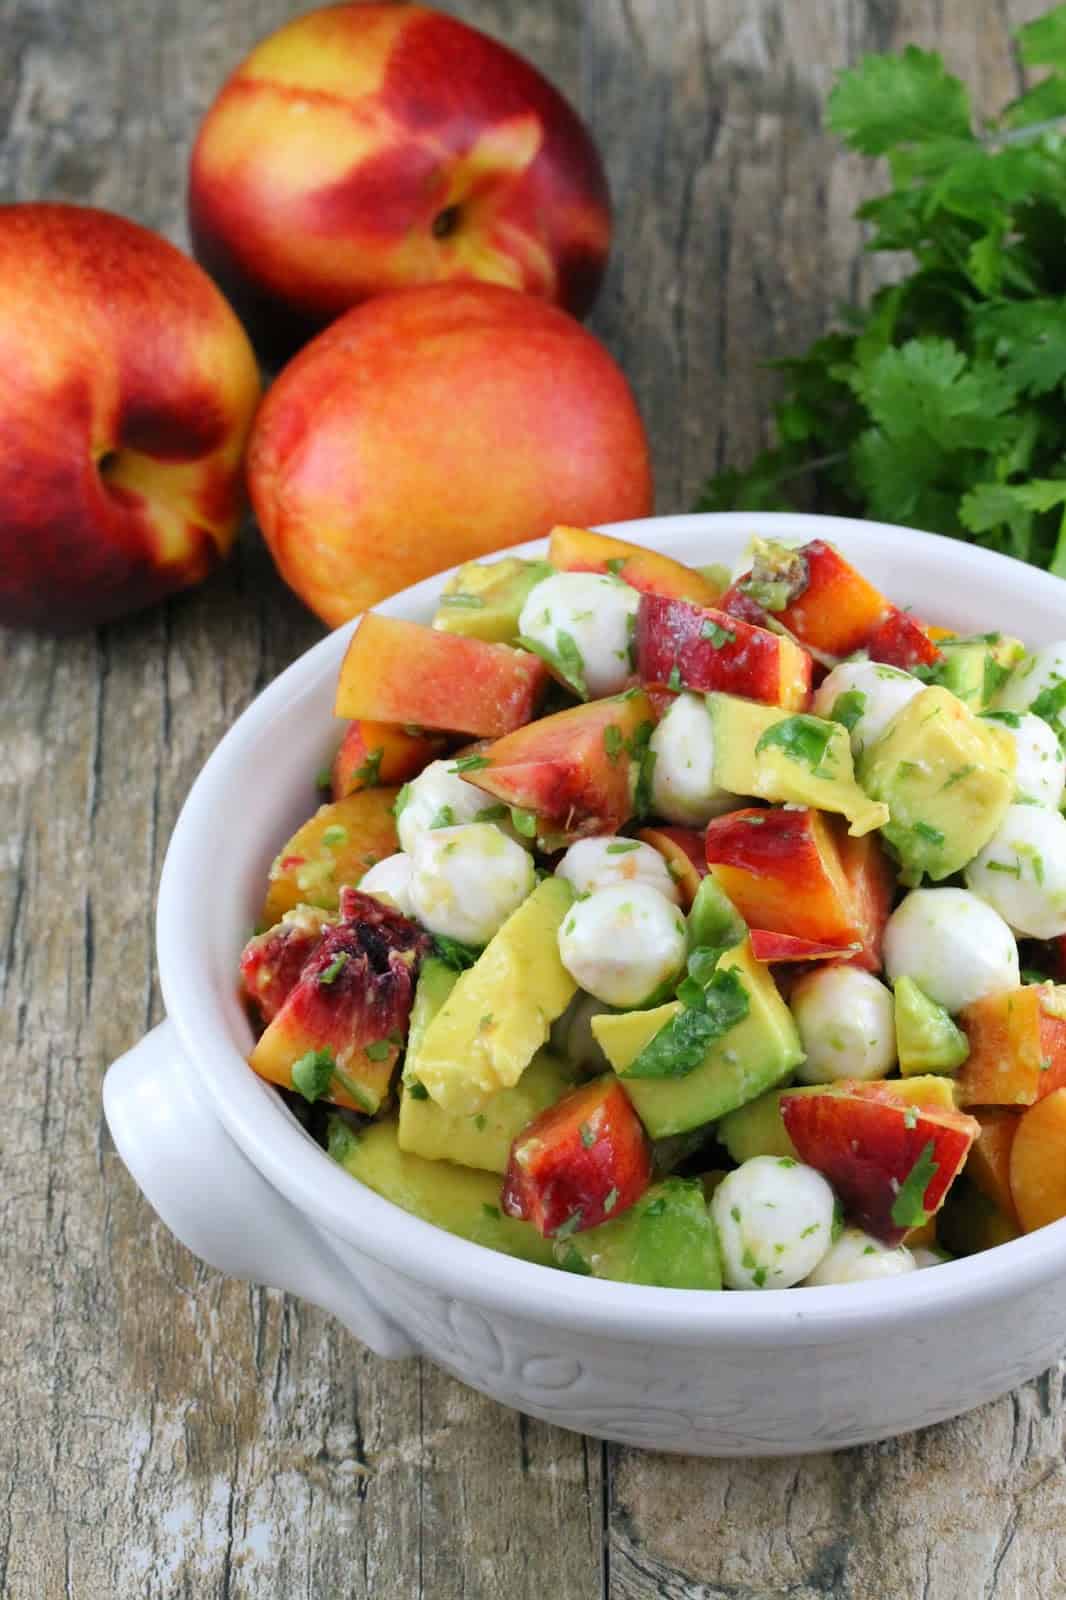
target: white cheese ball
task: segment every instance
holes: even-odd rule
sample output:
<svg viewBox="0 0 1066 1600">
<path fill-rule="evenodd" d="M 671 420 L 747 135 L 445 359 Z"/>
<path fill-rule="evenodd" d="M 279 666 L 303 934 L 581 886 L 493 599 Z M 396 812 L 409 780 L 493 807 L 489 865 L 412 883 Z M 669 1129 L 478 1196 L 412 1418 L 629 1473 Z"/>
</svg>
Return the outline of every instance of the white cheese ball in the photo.
<svg viewBox="0 0 1066 1600">
<path fill-rule="evenodd" d="M 713 817 L 741 805 L 739 798 L 722 789 L 715 780 L 713 727 L 704 696 L 684 691 L 672 702 L 652 734 L 649 747 L 655 757 L 652 775 L 652 808 L 655 815 L 673 823 L 690 826 L 703 826 Z"/>
<path fill-rule="evenodd" d="M 560 650 L 559 633 L 569 634 L 581 659 L 581 670 L 590 700 L 614 694 L 623 689 L 632 671 L 631 648 L 631 628 L 640 602 L 639 591 L 611 575 L 562 572 L 546 578 L 530 591 L 519 617 L 519 634 L 541 645 L 566 664 L 565 650 Z"/>
<path fill-rule="evenodd" d="M 1061 641 L 1043 647 L 1023 656 L 995 697 L 994 708 L 1021 713 L 1029 711 L 1035 701 L 1046 691 L 1053 691 L 1066 681 L 1066 641 Z M 1048 716 L 1058 733 L 1066 735 L 1066 709 Z"/>
<path fill-rule="evenodd" d="M 807 1084 L 827 1083 L 843 1078 L 873 1079 L 885 1076 L 897 1062 L 893 995 L 873 974 L 846 964 L 833 964 L 813 970 L 797 982 L 791 993 L 790 1006 L 807 1059 L 797 1068 L 797 1076 Z"/>
<path fill-rule="evenodd" d="M 811 1275 L 832 1244 L 835 1208 L 834 1193 L 825 1178 L 814 1169 L 789 1158 L 758 1155 L 727 1174 L 715 1190 L 709 1206 L 720 1244 L 724 1284 L 731 1289 L 789 1288 Z"/>
<path fill-rule="evenodd" d="M 1057 810 L 1062 803 L 1066 777 L 1066 762 L 1054 731 L 1043 719 L 1030 713 L 1005 713 L 1012 721 L 1004 722 L 994 712 L 987 719 L 1010 736 L 1015 746 L 1016 760 L 1014 778 L 1016 795 Z"/>
<path fill-rule="evenodd" d="M 577 896 L 618 884 L 624 885 L 639 882 L 650 886 L 675 903 L 680 903 L 680 894 L 663 857 L 656 849 L 646 843 L 617 836 L 603 836 L 579 840 L 568 849 L 556 869 L 556 874 L 570 882 Z"/>
<path fill-rule="evenodd" d="M 431 931 L 477 947 L 486 944 L 535 887 L 535 870 L 530 855 L 518 844 L 491 823 L 474 823 L 424 832 L 416 845 L 409 889 L 416 917 Z"/>
<path fill-rule="evenodd" d="M 860 713 L 850 730 L 851 747 L 855 758 L 881 737 L 893 717 L 925 687 L 917 678 L 897 668 L 867 660 L 843 662 L 832 669 L 820 685 L 814 697 L 812 709 L 817 716 L 830 719 L 838 699 L 845 694 L 855 694 Z"/>
<path fill-rule="evenodd" d="M 564 966 L 581 988 L 605 1004 L 625 1009 L 642 1005 L 665 983 L 681 974 L 687 954 L 686 922 L 677 907 L 659 891 L 643 883 L 606 887 L 575 903 L 564 920 L 558 936 L 559 954 Z"/>
<path fill-rule="evenodd" d="M 1037 939 L 1052 939 L 1066 932 L 1066 818 L 1057 812 L 1040 806 L 1012 804 L 994 836 L 965 869 L 965 880 L 969 889 L 996 910 L 1014 932 Z"/>
<path fill-rule="evenodd" d="M 957 888 L 914 889 L 900 904 L 886 923 L 883 947 L 885 973 L 893 984 L 903 975 L 912 978 L 928 997 L 953 1014 L 980 998 L 1020 985 L 1018 951 L 1012 932 L 1000 914 L 973 893 Z"/>
<path fill-rule="evenodd" d="M 397 852 L 376 863 L 364 874 L 358 886 L 361 891 L 386 899 L 404 916 L 411 917 L 415 915 L 411 894 L 412 858 L 405 852 Z"/>
<path fill-rule="evenodd" d="M 837 1240 L 805 1281 L 808 1286 L 822 1286 L 854 1283 L 894 1277 L 915 1271 L 917 1264 L 911 1251 L 904 1245 L 892 1247 L 857 1228 L 849 1226 L 844 1228 Z"/>
<path fill-rule="evenodd" d="M 474 822 L 478 814 L 493 805 L 493 799 L 453 771 L 455 758 L 445 758 L 430 763 L 407 787 L 407 792 L 397 818 L 397 831 L 403 851 L 413 856 L 418 841 L 432 829 Z"/>
</svg>

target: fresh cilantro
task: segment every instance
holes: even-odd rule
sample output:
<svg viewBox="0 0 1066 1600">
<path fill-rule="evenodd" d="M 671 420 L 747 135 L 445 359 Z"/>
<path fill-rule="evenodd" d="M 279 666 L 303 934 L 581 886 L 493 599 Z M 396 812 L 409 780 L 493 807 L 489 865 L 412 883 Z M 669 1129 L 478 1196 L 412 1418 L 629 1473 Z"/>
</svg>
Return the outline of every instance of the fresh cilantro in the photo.
<svg viewBox="0 0 1066 1600">
<path fill-rule="evenodd" d="M 326 968 L 319 974 L 318 983 L 325 985 L 332 985 L 349 960 L 349 954 L 343 951 L 338 953 Z"/>
<path fill-rule="evenodd" d="M 936 1144 L 930 1139 L 924 1146 L 917 1160 L 900 1186 L 891 1209 L 891 1220 L 897 1227 L 908 1228 L 921 1226 L 929 1219 L 923 1202 L 927 1188 L 939 1169 L 939 1165 L 934 1158 Z"/>
<path fill-rule="evenodd" d="M 516 832 L 525 837 L 531 838 L 535 837 L 537 830 L 537 818 L 535 812 L 516 807 L 510 807 L 510 814 L 511 820 Z"/>
<path fill-rule="evenodd" d="M 941 787 L 941 791 L 947 790 L 971 776 L 977 769 L 976 764 L 969 763 L 953 770 Z"/>
<path fill-rule="evenodd" d="M 327 1135 L 327 1151 L 331 1159 L 344 1166 L 353 1153 L 358 1142 L 358 1134 L 340 1115 L 329 1117 Z"/>
<path fill-rule="evenodd" d="M 713 877 L 708 875 L 701 880 L 688 915 L 688 932 L 694 960 L 700 949 L 711 949 L 719 953 L 740 943 L 747 934 L 747 924 Z"/>
<path fill-rule="evenodd" d="M 760 1265 L 753 1271 L 752 1280 L 755 1287 L 760 1288 L 764 1287 L 767 1279 L 767 1270 L 765 1266 Z"/>
<path fill-rule="evenodd" d="M 996 861 L 989 861 L 985 863 L 987 871 L 991 872 L 1009 875 L 1020 881 L 1021 875 L 1021 862 L 1008 863 Z"/>
<path fill-rule="evenodd" d="M 380 786 L 380 769 L 384 753 L 384 747 L 378 747 L 368 753 L 365 759 L 357 769 L 352 773 L 353 780 L 358 781 L 368 788 Z"/>
<path fill-rule="evenodd" d="M 577 1208 L 569 1214 L 565 1220 L 554 1231 L 552 1237 L 557 1240 L 566 1239 L 582 1227 L 583 1215 L 581 1208 Z"/>
<path fill-rule="evenodd" d="M 982 702 L 988 705 L 1009 678 L 1009 669 L 998 662 L 990 652 L 984 659 L 982 690 Z"/>
<path fill-rule="evenodd" d="M 736 641 L 736 633 L 724 627 L 712 619 L 708 619 L 703 622 L 700 633 L 701 638 L 709 641 L 716 650 Z"/>
<path fill-rule="evenodd" d="M 682 1078 L 701 1065 L 710 1046 L 750 1014 L 750 999 L 746 985 L 736 969 L 715 970 L 705 988 L 689 979 L 678 988 L 685 991 L 682 1010 L 673 1016 L 648 1042 L 621 1075 L 626 1078 Z"/>
<path fill-rule="evenodd" d="M 634 764 L 634 789 L 633 808 L 638 817 L 646 816 L 652 809 L 652 792 L 653 778 L 656 761 L 656 753 L 650 749 L 650 741 L 654 728 L 654 722 L 645 719 L 636 729 L 625 746 Z"/>
<path fill-rule="evenodd" d="M 348 830 L 339 823 L 326 828 L 321 837 L 322 844 L 330 848 L 345 844 L 348 839 Z"/>
<path fill-rule="evenodd" d="M 398 792 L 392 808 L 394 817 L 398 819 L 409 802 L 412 794 L 412 784 L 408 782 L 403 785 Z"/>
<path fill-rule="evenodd" d="M 499 1207 L 491 1203 L 482 1202 L 482 1211 L 484 1216 L 492 1220 L 498 1220 L 502 1217 Z"/>
<path fill-rule="evenodd" d="M 755 747 L 756 755 L 773 748 L 779 749 L 791 760 L 809 768 L 815 776 L 823 775 L 819 770 L 831 746 L 836 724 L 810 715 L 799 713 L 785 718 L 771 725 L 759 738 Z"/>
<path fill-rule="evenodd" d="M 616 1208 L 619 1197 L 619 1192 L 617 1188 L 612 1186 L 604 1198 L 603 1205 L 604 1213 L 608 1215 Z"/>
<path fill-rule="evenodd" d="M 628 853 L 638 850 L 640 846 L 638 841 L 626 840 L 621 840 L 608 845 L 605 852 L 608 855 L 614 855 Z"/>
<path fill-rule="evenodd" d="M 323 791 L 330 791 L 332 787 L 332 773 L 330 768 L 324 768 L 319 770 L 316 775 L 315 784 L 316 788 Z"/>
<path fill-rule="evenodd" d="M 365 1046 L 365 1054 L 370 1061 L 377 1062 L 388 1059 L 391 1053 L 391 1047 L 387 1040 L 382 1039 L 370 1043 Z"/>
<path fill-rule="evenodd" d="M 908 1129 L 912 1129 L 917 1126 L 918 1118 L 918 1108 L 914 1105 L 909 1105 L 905 1108 L 904 1115 L 904 1126 Z"/>
<path fill-rule="evenodd" d="M 425 1101 L 429 1099 L 429 1092 L 421 1082 L 417 1079 L 412 1079 L 405 1084 L 405 1091 L 410 1098 L 417 1101 Z"/>
<path fill-rule="evenodd" d="M 587 1122 L 582 1122 L 579 1127 L 579 1133 L 582 1146 L 587 1149 L 592 1147 L 596 1142 L 597 1136 L 595 1132 Z"/>
<path fill-rule="evenodd" d="M 478 754 L 473 754 L 457 759 L 450 769 L 452 773 L 460 775 L 470 772 L 477 771 L 492 765 L 491 761 L 488 757 Z"/>
<path fill-rule="evenodd" d="M 680 669 L 676 661 L 670 671 L 667 681 L 667 687 L 673 691 L 680 691 L 682 688 L 682 679 Z"/>
<path fill-rule="evenodd" d="M 487 1126 L 487 1118 L 484 1113 L 477 1113 L 473 1118 L 475 1129 L 479 1132 L 483 1132 Z"/>
<path fill-rule="evenodd" d="M 755 511 L 801 506 L 910 523 L 1007 553 L 1066 577 L 1066 316 L 1061 244 L 1066 218 L 1066 8 L 1060 5 L 1016 33 L 1021 63 L 1052 69 L 993 118 L 975 118 L 967 88 L 934 53 L 911 46 L 899 54 L 869 55 L 836 77 L 825 120 L 852 152 L 887 161 L 888 182 L 858 209 L 871 250 L 904 257 L 904 271 L 800 354 L 777 364 L 784 380 L 775 412 L 776 442 L 742 471 L 729 466 L 705 486 L 699 508 Z M 993 662 L 987 684 L 1000 676 Z"/>
<path fill-rule="evenodd" d="M 504 819 L 508 813 L 508 807 L 501 802 L 485 806 L 475 813 L 474 820 L 478 822 L 492 822 Z"/>
<path fill-rule="evenodd" d="M 309 1051 L 295 1061 L 291 1068 L 291 1086 L 310 1103 L 315 1103 L 328 1089 L 333 1078 L 336 1065 L 333 1052 L 327 1049 Z"/>
<path fill-rule="evenodd" d="M 1061 680 L 1043 689 L 1032 702 L 1029 709 L 1032 713 L 1048 723 L 1056 733 L 1062 744 L 1066 738 L 1066 720 L 1062 717 L 1066 709 L 1066 680 Z M 1066 576 L 1066 565 L 1062 574 Z"/>
<path fill-rule="evenodd" d="M 429 830 L 448 828 L 455 825 L 455 814 L 453 809 L 449 804 L 444 804 L 435 813 L 427 825 Z"/>
<path fill-rule="evenodd" d="M 463 971 L 473 966 L 481 954 L 480 950 L 444 935 L 434 934 L 433 941 L 435 954 L 448 966 L 457 971 Z"/>
<path fill-rule="evenodd" d="M 589 698 L 585 675 L 584 660 L 573 636 L 565 630 L 555 629 L 555 649 L 527 636 L 520 635 L 516 641 L 520 647 L 540 657 L 561 680 L 569 688 L 583 701 Z"/>
<path fill-rule="evenodd" d="M 840 724 L 850 733 L 866 711 L 867 697 L 863 691 L 853 689 L 840 694 L 835 700 L 830 715 L 830 720 Z"/>
<path fill-rule="evenodd" d="M 1008 711 L 986 711 L 979 714 L 983 719 L 996 721 L 1014 730 L 1021 728 L 1021 715 Z"/>
<path fill-rule="evenodd" d="M 912 832 L 932 847 L 938 849 L 943 847 L 945 843 L 945 836 L 941 830 L 923 821 L 919 820 L 912 825 Z"/>
<path fill-rule="evenodd" d="M 627 557 L 615 557 L 607 559 L 605 566 L 608 573 L 614 576 L 618 576 L 623 570 L 626 564 Z"/>
<path fill-rule="evenodd" d="M 621 729 L 614 723 L 606 725 L 603 732 L 603 739 L 605 751 L 609 760 L 615 761 L 622 752 L 624 747 L 624 740 Z"/>
</svg>

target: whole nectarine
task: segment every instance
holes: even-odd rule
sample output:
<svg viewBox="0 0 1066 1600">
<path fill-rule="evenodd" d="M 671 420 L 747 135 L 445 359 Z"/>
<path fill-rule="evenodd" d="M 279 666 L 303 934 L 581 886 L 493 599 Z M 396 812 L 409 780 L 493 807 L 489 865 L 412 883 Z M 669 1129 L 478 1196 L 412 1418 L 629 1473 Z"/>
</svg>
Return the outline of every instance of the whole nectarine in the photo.
<svg viewBox="0 0 1066 1600">
<path fill-rule="evenodd" d="M 261 387 L 253 351 L 237 319 L 206 273 L 171 244 L 136 224 L 101 211 L 55 203 L 0 206 L 0 622 L 59 631 L 106 621 L 201 579 L 232 543 L 243 502 L 240 461 Z"/>
<path fill-rule="evenodd" d="M 479 31 L 420 5 L 367 3 L 334 5 L 295 19 L 261 42 L 225 83 L 200 128 L 190 167 L 189 218 L 196 254 L 234 301 L 265 357 L 282 358 L 346 309 L 383 290 L 454 279 L 484 280 L 522 289 L 582 315 L 590 305 L 602 275 L 610 237 L 609 197 L 599 156 L 585 127 L 565 99 L 525 60 Z"/>
<path fill-rule="evenodd" d="M 567 313 L 514 290 L 483 284 L 445 284 L 382 295 L 345 314 L 307 346 L 283 371 L 264 400 L 249 445 L 249 484 L 260 525 L 283 577 L 325 622 L 335 626 L 394 591 L 447 566 L 550 532 L 558 521 L 586 524 L 645 516 L 651 508 L 651 478 L 645 433 L 626 379 L 603 346 Z"/>
</svg>

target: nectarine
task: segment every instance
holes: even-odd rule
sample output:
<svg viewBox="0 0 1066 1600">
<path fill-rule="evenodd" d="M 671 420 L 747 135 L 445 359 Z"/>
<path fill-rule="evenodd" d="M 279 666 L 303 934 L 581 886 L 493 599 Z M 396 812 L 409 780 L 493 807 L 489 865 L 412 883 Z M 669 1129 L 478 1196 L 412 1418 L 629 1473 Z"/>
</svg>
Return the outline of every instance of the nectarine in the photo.
<svg viewBox="0 0 1066 1600">
<path fill-rule="evenodd" d="M 394 591 L 447 566 L 547 533 L 560 518 L 586 524 L 644 516 L 652 507 L 649 455 L 641 421 L 625 378 L 603 346 L 566 313 L 513 290 L 485 284 L 445 284 L 381 296 L 345 314 L 301 352 L 278 378 L 262 405 L 249 446 L 249 483 L 259 522 L 283 577 L 327 623 L 335 626 Z"/>
<path fill-rule="evenodd" d="M 261 387 L 253 352 L 236 317 L 204 272 L 167 241 L 116 215 L 71 205 L 23 204 L 0 207 L 0 622 L 58 631 L 104 622 L 202 579 L 233 542 L 243 501 L 239 464 Z"/>
<path fill-rule="evenodd" d="M 384 290 L 450 280 L 484 280 L 509 286 L 585 314 L 600 283 L 610 240 L 609 195 L 596 147 L 571 106 L 531 65 L 499 43 L 455 19 L 415 4 L 339 4 L 293 19 L 260 43 L 230 76 L 204 120 L 190 162 L 189 219 L 196 253 L 239 307 L 265 355 L 282 357 L 350 307 Z"/>
</svg>

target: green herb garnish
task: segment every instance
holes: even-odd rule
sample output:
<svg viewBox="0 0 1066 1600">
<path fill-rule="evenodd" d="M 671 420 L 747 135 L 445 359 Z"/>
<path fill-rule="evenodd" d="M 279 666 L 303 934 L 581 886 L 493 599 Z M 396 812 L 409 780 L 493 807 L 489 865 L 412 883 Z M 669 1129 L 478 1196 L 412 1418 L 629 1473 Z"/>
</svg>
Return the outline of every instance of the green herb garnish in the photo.
<svg viewBox="0 0 1066 1600">
<path fill-rule="evenodd" d="M 712 619 L 706 619 L 701 626 L 700 637 L 712 643 L 715 649 L 719 649 L 736 641 L 736 633 L 724 627 Z"/>
<path fill-rule="evenodd" d="M 819 770 L 831 746 L 837 724 L 799 712 L 769 726 L 754 746 L 756 755 L 773 748 L 779 749 L 790 759 L 809 768 L 815 776 L 823 775 Z"/>
<path fill-rule="evenodd" d="M 670 671 L 667 681 L 667 687 L 673 691 L 680 691 L 682 688 L 682 679 L 680 669 L 676 661 Z"/>
<path fill-rule="evenodd" d="M 921 1226 L 929 1219 L 924 1204 L 924 1197 L 929 1184 L 940 1168 L 934 1157 L 936 1144 L 930 1139 L 924 1146 L 917 1160 L 898 1190 L 891 1211 L 891 1220 L 897 1227 L 908 1228 Z"/>
<path fill-rule="evenodd" d="M 464 757 L 458 758 L 449 770 L 453 773 L 459 775 L 483 769 L 492 765 L 491 760 L 485 756 L 476 753 Z"/>
<path fill-rule="evenodd" d="M 714 970 L 705 988 L 690 977 L 678 988 L 684 1007 L 653 1036 L 621 1075 L 625 1078 L 678 1078 L 687 1076 L 701 1064 L 711 1044 L 744 1019 L 750 1012 L 750 1000 L 746 986 L 736 969 Z"/>
<path fill-rule="evenodd" d="M 445 803 L 437 811 L 428 823 L 428 829 L 433 830 L 451 827 L 455 825 L 455 815 L 453 807 Z"/>
<path fill-rule="evenodd" d="M 433 940 L 435 954 L 447 965 L 454 970 L 461 972 L 473 966 L 481 954 L 480 950 L 446 936 L 435 934 Z"/>
<path fill-rule="evenodd" d="M 375 787 L 380 785 L 380 768 L 384 753 L 384 747 L 378 747 L 369 753 L 361 764 L 352 774 L 353 780 L 361 782 L 367 788 Z"/>
<path fill-rule="evenodd" d="M 349 960 L 349 954 L 342 951 L 335 956 L 328 966 L 319 974 L 318 983 L 326 985 L 332 985 Z"/>
<path fill-rule="evenodd" d="M 615 761 L 622 752 L 624 747 L 624 739 L 620 728 L 615 724 L 608 724 L 603 730 L 603 739 L 605 751 L 609 760 Z"/>
<path fill-rule="evenodd" d="M 605 853 L 608 855 L 615 855 L 629 853 L 638 850 L 640 846 L 638 841 L 624 840 L 617 841 L 607 846 Z"/>
<path fill-rule="evenodd" d="M 516 832 L 525 837 L 532 838 L 536 836 L 537 830 L 537 818 L 535 812 L 516 807 L 510 807 L 510 814 L 511 820 Z"/>
<path fill-rule="evenodd" d="M 850 733 L 865 712 L 868 697 L 863 691 L 852 689 L 841 694 L 836 698 L 830 716 L 830 720 L 842 725 Z"/>
<path fill-rule="evenodd" d="M 387 1059 L 392 1054 L 392 1048 L 387 1040 L 382 1039 L 365 1045 L 365 1053 L 368 1059 L 375 1062 Z"/>
<path fill-rule="evenodd" d="M 584 660 L 573 636 L 565 630 L 557 629 L 555 634 L 556 644 L 554 649 L 526 636 L 519 636 L 517 642 L 520 647 L 540 657 L 559 678 L 582 700 L 588 700 L 588 693 L 585 677 Z"/>
<path fill-rule="evenodd" d="M 411 1079 L 405 1085 L 405 1092 L 409 1095 L 411 1099 L 418 1101 L 425 1101 L 429 1099 L 429 1092 L 421 1082 L 417 1079 Z"/>
</svg>

